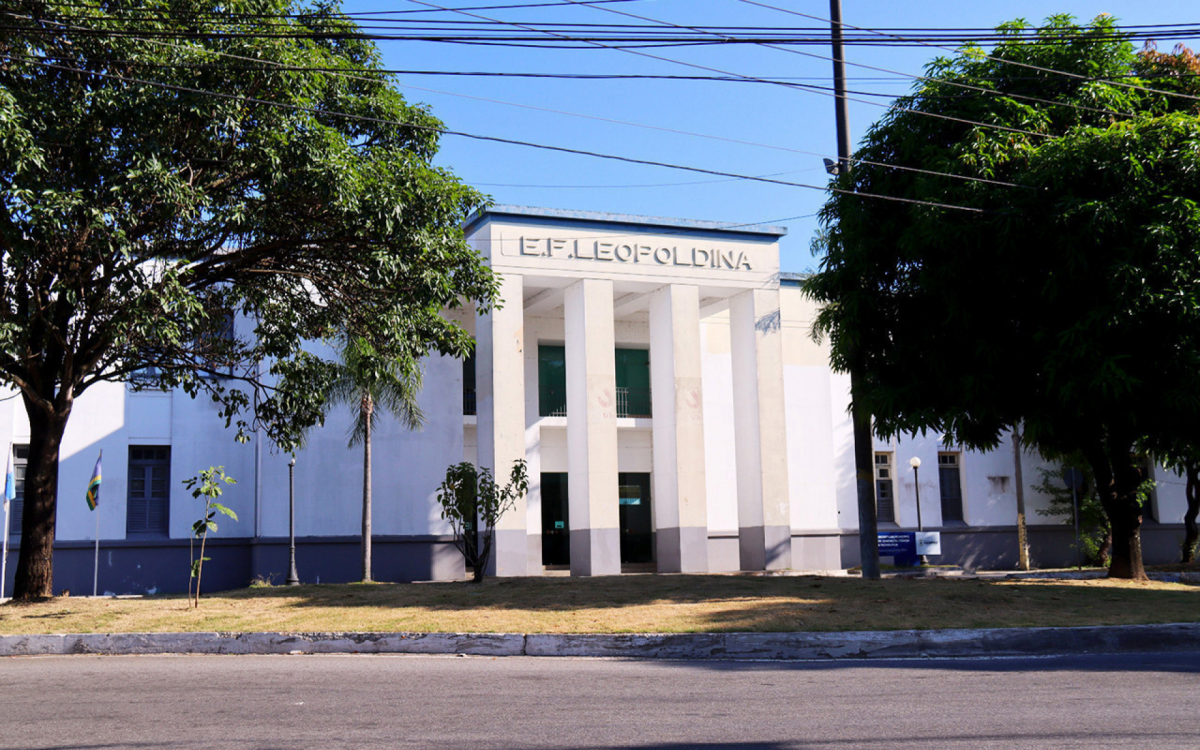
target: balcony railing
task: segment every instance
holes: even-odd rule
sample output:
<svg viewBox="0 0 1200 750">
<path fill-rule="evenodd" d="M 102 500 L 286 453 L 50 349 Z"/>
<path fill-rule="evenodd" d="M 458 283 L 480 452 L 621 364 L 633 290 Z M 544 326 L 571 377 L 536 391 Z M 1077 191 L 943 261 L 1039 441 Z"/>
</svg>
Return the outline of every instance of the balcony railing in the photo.
<svg viewBox="0 0 1200 750">
<path fill-rule="evenodd" d="M 543 417 L 566 417 L 566 394 L 565 390 L 557 389 L 542 389 L 540 393 L 539 415 Z"/>
<path fill-rule="evenodd" d="M 616 390 L 617 402 L 617 418 L 651 418 L 652 414 L 651 403 L 651 388 L 631 388 L 618 386 Z"/>
<path fill-rule="evenodd" d="M 652 418 L 651 395 L 651 388 L 631 388 L 618 386 L 616 390 L 616 417 L 621 418 Z M 553 389 L 543 389 L 540 394 L 539 415 L 545 417 L 567 417 L 566 395 L 565 391 Z"/>
</svg>

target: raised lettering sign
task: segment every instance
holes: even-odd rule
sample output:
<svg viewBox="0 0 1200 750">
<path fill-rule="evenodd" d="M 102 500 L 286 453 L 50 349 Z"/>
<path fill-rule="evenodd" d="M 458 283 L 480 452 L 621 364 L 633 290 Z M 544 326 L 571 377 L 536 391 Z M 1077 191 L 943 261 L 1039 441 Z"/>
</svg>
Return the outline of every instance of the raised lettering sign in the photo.
<svg viewBox="0 0 1200 750">
<path fill-rule="evenodd" d="M 571 240 L 565 239 L 521 236 L 518 243 L 520 255 L 613 263 L 700 268 L 719 270 L 754 271 L 751 260 L 745 252 L 740 250 L 710 249 L 684 245 L 658 246 L 638 245 L 597 240 Z"/>
</svg>

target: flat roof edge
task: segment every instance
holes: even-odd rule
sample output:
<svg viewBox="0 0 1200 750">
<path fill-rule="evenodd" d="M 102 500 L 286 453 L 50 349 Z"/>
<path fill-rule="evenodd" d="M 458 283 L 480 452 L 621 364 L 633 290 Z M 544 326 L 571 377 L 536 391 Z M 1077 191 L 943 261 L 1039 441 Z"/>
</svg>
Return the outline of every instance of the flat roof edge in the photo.
<svg viewBox="0 0 1200 750">
<path fill-rule="evenodd" d="M 487 208 L 479 209 L 470 215 L 464 223 L 464 231 L 469 231 L 489 217 L 510 216 L 574 222 L 599 223 L 651 227 L 663 227 L 675 230 L 693 230 L 699 232 L 721 232 L 733 234 L 745 234 L 776 238 L 787 235 L 787 227 L 751 224 L 733 224 L 703 220 L 682 219 L 575 210 L 532 207 L 511 205 L 498 205 Z"/>
</svg>

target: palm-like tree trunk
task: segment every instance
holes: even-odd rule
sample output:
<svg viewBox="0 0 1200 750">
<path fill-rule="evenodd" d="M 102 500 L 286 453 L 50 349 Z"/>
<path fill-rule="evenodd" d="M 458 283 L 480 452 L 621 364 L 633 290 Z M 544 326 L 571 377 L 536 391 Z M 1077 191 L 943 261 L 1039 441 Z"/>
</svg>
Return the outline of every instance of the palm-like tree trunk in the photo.
<svg viewBox="0 0 1200 750">
<path fill-rule="evenodd" d="M 361 415 L 363 431 L 363 492 L 362 515 L 362 582 L 372 582 L 372 533 L 371 512 L 372 508 L 371 465 L 371 426 L 374 404 L 370 393 L 364 393 L 361 402 Z"/>
</svg>

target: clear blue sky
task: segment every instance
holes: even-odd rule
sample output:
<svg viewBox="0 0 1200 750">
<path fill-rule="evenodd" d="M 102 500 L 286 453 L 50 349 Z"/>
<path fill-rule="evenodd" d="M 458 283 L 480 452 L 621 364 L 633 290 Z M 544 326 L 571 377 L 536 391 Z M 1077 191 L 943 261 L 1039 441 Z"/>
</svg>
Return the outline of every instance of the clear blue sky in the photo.
<svg viewBox="0 0 1200 750">
<path fill-rule="evenodd" d="M 833 99 L 826 95 L 755 83 L 704 81 L 624 80 L 572 80 L 423 76 L 398 78 L 408 100 L 429 105 L 450 129 L 747 175 L 778 175 L 779 179 L 824 187 L 827 181 L 820 155 L 836 156 Z M 767 222 L 789 227 L 781 248 L 783 270 L 802 271 L 816 267 L 808 247 L 816 227 L 815 214 L 826 196 L 819 190 L 765 184 L 446 136 L 437 161 L 500 203 L 744 223 Z M 990 2 L 968 0 L 843 0 L 843 19 L 847 25 L 877 28 L 988 28 L 1019 17 L 1037 23 L 1053 12 L 1089 19 L 1106 12 L 1131 25 L 1200 23 L 1200 5 L 1193 0 L 1002 0 Z M 380 41 L 386 67 L 411 70 L 694 75 L 706 71 L 610 49 L 555 50 L 460 45 L 404 41 Z M 803 77 L 818 85 L 830 85 L 830 61 L 760 46 L 714 45 L 646 50 L 650 54 L 751 77 Z M 734 0 L 644 0 L 605 6 L 670 24 L 817 28 L 820 23 Z M 851 90 L 899 95 L 909 89 L 913 79 L 853 66 L 858 63 L 914 75 L 941 51 L 935 49 L 850 46 L 847 50 Z M 507 22 L 645 23 L 596 8 L 583 6 L 473 12 Z M 346 0 L 347 12 L 497 5 L 522 0 L 429 0 L 428 4 L 400 1 Z M 851 102 L 850 119 L 854 143 L 885 109 Z M 761 0 L 766 4 L 828 18 L 828 0 Z M 472 20 L 461 14 L 432 11 L 422 18 Z M 796 48 L 802 52 L 828 58 L 828 46 Z"/>
</svg>

